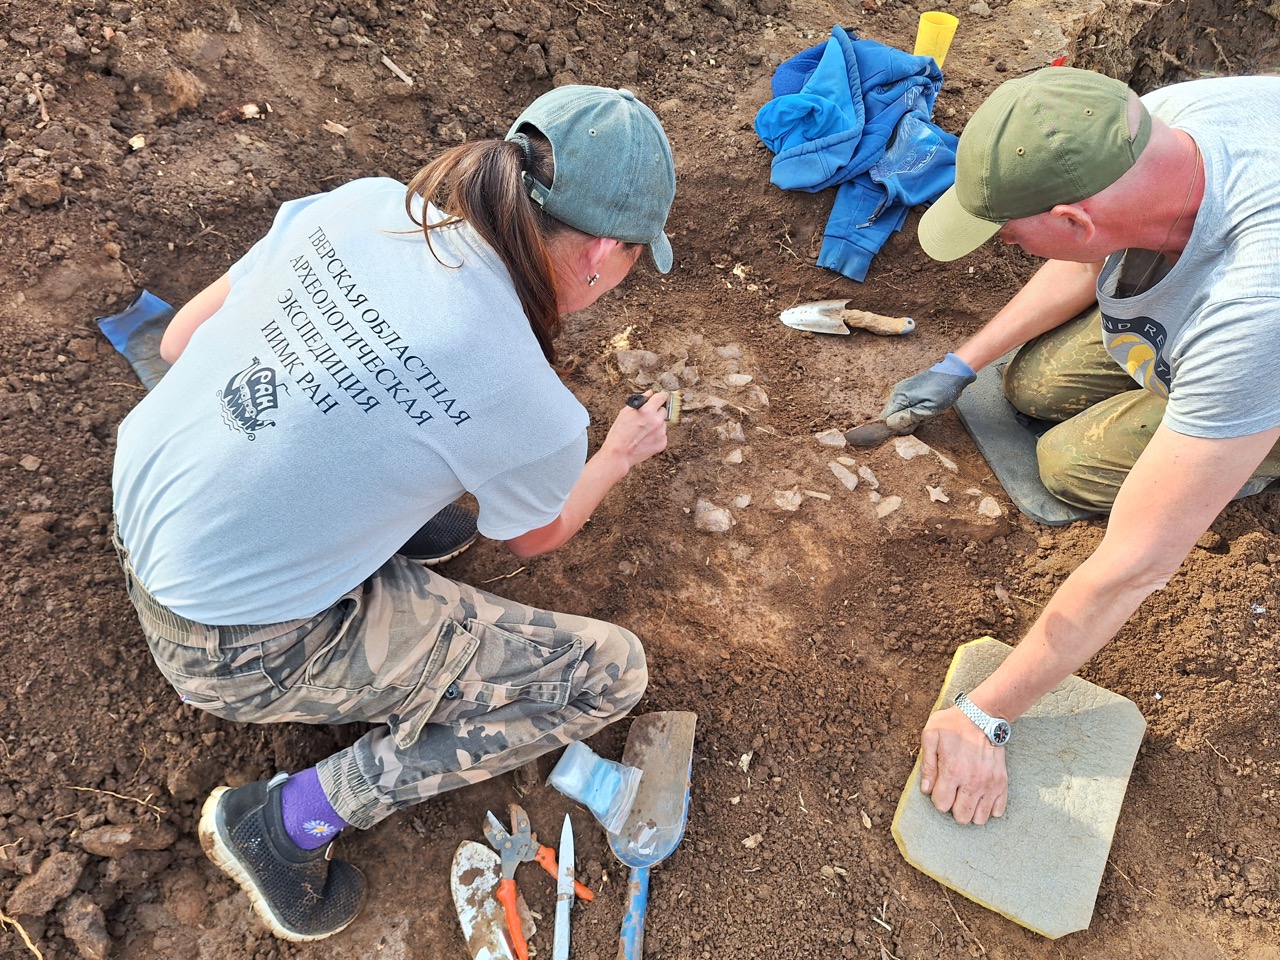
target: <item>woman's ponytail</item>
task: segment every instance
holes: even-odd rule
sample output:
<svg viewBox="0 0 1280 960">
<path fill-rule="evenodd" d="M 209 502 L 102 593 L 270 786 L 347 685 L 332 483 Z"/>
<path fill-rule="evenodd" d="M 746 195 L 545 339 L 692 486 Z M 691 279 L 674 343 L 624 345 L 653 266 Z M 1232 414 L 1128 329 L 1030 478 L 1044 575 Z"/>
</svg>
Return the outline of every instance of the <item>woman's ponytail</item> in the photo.
<svg viewBox="0 0 1280 960">
<path fill-rule="evenodd" d="M 409 184 L 405 204 L 410 217 L 421 226 L 430 247 L 432 230 L 465 220 L 496 251 L 509 272 L 525 314 L 548 362 L 556 365 L 554 342 L 561 329 L 555 275 L 547 243 L 554 234 L 571 229 L 543 213 L 524 190 L 522 175 L 526 172 L 545 185 L 553 181 L 550 143 L 535 131 L 528 131 L 523 142 L 492 140 L 476 141 L 450 149 L 422 169 Z M 435 224 L 418 220 L 413 210 L 415 195 L 437 206 L 447 217 Z"/>
</svg>

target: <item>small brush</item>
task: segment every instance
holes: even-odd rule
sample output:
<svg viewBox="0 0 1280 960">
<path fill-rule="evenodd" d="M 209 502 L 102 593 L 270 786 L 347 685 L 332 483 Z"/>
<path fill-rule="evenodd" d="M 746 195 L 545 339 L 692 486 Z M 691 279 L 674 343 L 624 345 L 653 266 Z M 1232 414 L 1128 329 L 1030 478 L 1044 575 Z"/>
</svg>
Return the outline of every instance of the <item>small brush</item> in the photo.
<svg viewBox="0 0 1280 960">
<path fill-rule="evenodd" d="M 676 424 L 680 422 L 682 407 L 682 390 L 671 390 L 669 394 L 669 398 L 664 407 L 666 414 L 665 419 L 670 423 Z M 649 398 L 645 393 L 634 393 L 626 399 L 626 404 L 636 409 L 642 408 Z"/>
</svg>

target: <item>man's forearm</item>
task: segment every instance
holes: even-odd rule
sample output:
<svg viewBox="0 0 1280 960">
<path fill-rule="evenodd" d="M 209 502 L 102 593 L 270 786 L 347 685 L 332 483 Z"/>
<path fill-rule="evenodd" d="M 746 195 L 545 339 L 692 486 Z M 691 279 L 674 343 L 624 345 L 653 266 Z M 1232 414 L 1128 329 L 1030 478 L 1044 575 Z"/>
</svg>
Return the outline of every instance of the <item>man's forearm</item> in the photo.
<svg viewBox="0 0 1280 960">
<path fill-rule="evenodd" d="M 974 370 L 978 370 L 1013 349 L 1073 318 L 1096 301 L 1096 281 L 1102 263 L 1086 264 L 1064 261 L 1047 261 L 1018 293 L 973 337 L 954 352 Z"/>
<path fill-rule="evenodd" d="M 1107 561 L 1095 554 L 1074 571 L 1056 592 L 1030 630 L 996 672 L 970 693 L 971 699 L 989 713 L 1014 721 L 1065 678 L 1073 674 L 1114 637 L 1147 596 L 1159 588 L 1160 582 L 1132 580 L 1103 571 Z"/>
</svg>

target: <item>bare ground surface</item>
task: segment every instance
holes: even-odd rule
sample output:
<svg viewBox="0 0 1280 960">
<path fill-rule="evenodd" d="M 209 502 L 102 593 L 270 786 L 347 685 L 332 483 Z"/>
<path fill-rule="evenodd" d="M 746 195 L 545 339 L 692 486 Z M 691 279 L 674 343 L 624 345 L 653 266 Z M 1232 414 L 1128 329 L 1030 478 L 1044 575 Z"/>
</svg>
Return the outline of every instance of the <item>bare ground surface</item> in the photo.
<svg viewBox="0 0 1280 960">
<path fill-rule="evenodd" d="M 832 195 L 785 194 L 768 184 L 769 156 L 750 126 L 776 64 L 844 24 L 866 37 L 909 49 L 920 9 L 898 1 L 710 0 L 704 5 L 606 0 L 469 4 L 343 2 L 8 0 L 0 7 L 0 224 L 0 531 L 4 616 L 0 637 L 0 907 L 26 930 L 0 925 L 0 957 L 445 959 L 465 955 L 448 894 L 448 863 L 459 841 L 479 838 L 482 814 L 517 797 L 511 777 L 437 799 L 340 844 L 372 881 L 366 912 L 340 937 L 303 947 L 272 940 L 251 916 L 245 897 L 202 856 L 193 832 L 200 801 L 213 786 L 309 765 L 356 735 L 350 728 L 232 726 L 179 704 L 152 664 L 120 583 L 107 535 L 114 430 L 142 390 L 92 323 L 145 288 L 179 304 L 247 250 L 282 201 L 372 173 L 405 178 L 444 145 L 503 133 L 518 109 L 556 82 L 630 85 L 658 110 L 675 146 L 680 187 L 671 223 L 678 268 L 667 278 L 644 272 L 569 325 L 564 351 L 581 361 L 570 382 L 602 430 L 632 386 L 609 346 L 623 332 L 689 389 L 730 403 L 689 412 L 666 453 L 633 472 L 569 546 L 522 568 L 499 544 L 482 542 L 446 571 L 527 603 L 615 620 L 645 638 L 654 679 L 640 709 L 694 709 L 700 717 L 689 828 L 680 850 L 654 872 L 646 945 L 651 956 L 678 958 L 1280 958 L 1280 842 L 1275 650 L 1280 537 L 1274 492 L 1229 507 L 1182 568 L 1082 675 L 1136 701 L 1149 723 L 1088 932 L 1049 942 L 947 891 L 903 862 L 888 828 L 923 723 L 956 646 L 985 633 L 1014 643 L 1058 584 L 1101 540 L 1103 523 L 1048 529 L 1017 515 L 954 417 L 924 427 L 921 438 L 959 465 L 953 474 L 935 457 L 902 460 L 890 446 L 853 455 L 877 477 L 847 491 L 814 434 L 873 416 L 888 387 L 973 331 L 1034 268 L 1018 252 L 993 249 L 953 265 L 933 264 L 916 248 L 914 215 L 859 285 L 813 266 Z M 995 84 L 1065 54 L 1146 86 L 1195 75 L 1275 70 L 1277 14 L 1258 3 L 990 2 L 987 15 L 964 10 L 935 117 L 956 132 Z M 601 833 L 577 807 L 579 864 L 599 896 L 575 915 L 575 956 L 613 956 L 626 882 Z M 864 308 L 918 319 L 911 338 L 818 338 L 781 327 L 777 312 L 798 301 L 849 296 Z M 533 945 L 549 956 L 553 885 L 529 866 L 520 886 L 544 924 Z M 536 827 L 552 838 L 569 801 L 542 785 L 523 798 Z M 729 509 L 737 523 L 723 535 L 694 529 L 698 499 Z M 249 100 L 271 104 L 265 120 L 220 123 L 221 111 Z M 600 754 L 620 756 L 625 721 L 592 741 Z M 999 520 L 976 511 L 986 495 L 1005 506 Z M 799 509 L 782 510 L 774 494 L 800 491 Z M 872 493 L 903 505 L 881 518 Z"/>
</svg>

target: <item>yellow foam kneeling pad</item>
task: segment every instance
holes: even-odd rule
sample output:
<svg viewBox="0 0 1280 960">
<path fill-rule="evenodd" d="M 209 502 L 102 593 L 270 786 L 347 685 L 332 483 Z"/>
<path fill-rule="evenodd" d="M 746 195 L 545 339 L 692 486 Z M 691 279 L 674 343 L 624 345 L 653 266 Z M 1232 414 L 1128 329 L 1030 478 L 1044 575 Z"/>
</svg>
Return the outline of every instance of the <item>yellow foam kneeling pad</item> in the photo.
<svg viewBox="0 0 1280 960">
<path fill-rule="evenodd" d="M 903 791 L 892 824 L 893 837 L 907 862 L 960 894 L 1044 936 L 1054 938 L 1088 927 L 1132 767 L 1145 729 L 1145 719 L 1130 700 L 1074 676 L 1064 680 L 1015 723 L 1005 755 L 1010 784 L 1006 814 L 982 826 L 958 825 L 949 814 L 939 813 L 920 789 L 920 760 L 916 764 Z M 966 644 L 957 651 L 934 709 L 949 706 L 958 692 L 971 690 L 994 671 L 1013 648 L 989 636 Z"/>
</svg>

